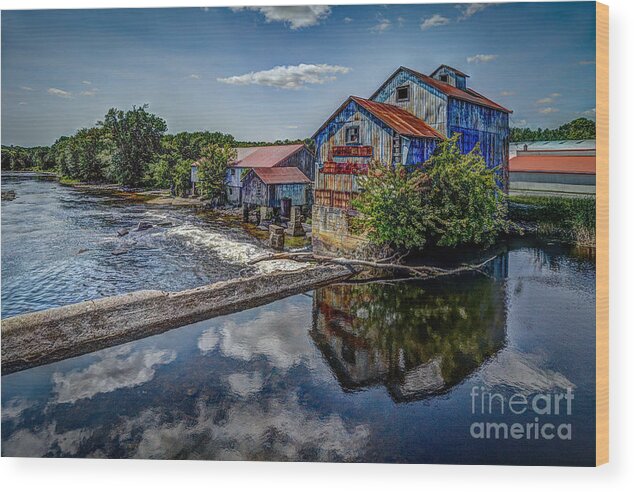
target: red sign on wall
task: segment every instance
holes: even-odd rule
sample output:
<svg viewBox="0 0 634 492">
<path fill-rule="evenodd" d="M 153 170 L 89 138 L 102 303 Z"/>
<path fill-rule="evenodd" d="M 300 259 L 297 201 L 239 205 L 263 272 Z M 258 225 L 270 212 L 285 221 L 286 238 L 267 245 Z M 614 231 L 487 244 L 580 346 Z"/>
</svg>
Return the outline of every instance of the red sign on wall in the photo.
<svg viewBox="0 0 634 492">
<path fill-rule="evenodd" d="M 338 157 L 371 157 L 374 149 L 370 146 L 334 146 L 332 149 L 332 155 Z"/>
</svg>

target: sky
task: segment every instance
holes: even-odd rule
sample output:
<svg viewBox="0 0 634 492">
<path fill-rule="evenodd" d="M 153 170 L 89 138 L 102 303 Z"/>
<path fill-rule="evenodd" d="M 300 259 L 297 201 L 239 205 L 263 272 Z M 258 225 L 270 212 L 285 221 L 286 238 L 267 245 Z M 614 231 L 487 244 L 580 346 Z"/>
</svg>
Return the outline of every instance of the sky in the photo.
<svg viewBox="0 0 634 492">
<path fill-rule="evenodd" d="M 144 104 L 166 120 L 169 132 L 209 130 L 229 133 L 239 140 L 268 141 L 309 137 L 349 95 L 368 97 L 401 65 L 428 74 L 443 63 L 469 73 L 468 86 L 512 110 L 511 126 L 553 128 L 580 116 L 595 118 L 595 11 L 594 2 L 563 2 L 559 3 L 455 4 L 337 6 L 2 11 L 2 72 L 2 145 L 51 145 L 60 135 L 69 135 L 102 119 L 110 107 L 125 109 Z"/>
</svg>

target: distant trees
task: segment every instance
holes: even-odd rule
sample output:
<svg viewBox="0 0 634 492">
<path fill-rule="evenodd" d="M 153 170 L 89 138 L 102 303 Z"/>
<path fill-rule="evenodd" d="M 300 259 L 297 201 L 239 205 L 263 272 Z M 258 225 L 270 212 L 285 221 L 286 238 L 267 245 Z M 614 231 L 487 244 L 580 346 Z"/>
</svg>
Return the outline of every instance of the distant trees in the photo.
<svg viewBox="0 0 634 492">
<path fill-rule="evenodd" d="M 81 129 L 71 136 L 61 136 L 51 147 L 32 147 L 2 146 L 2 170 L 23 170 L 27 169 L 54 170 L 65 179 L 95 183 L 114 183 L 134 187 L 153 187 L 171 190 L 173 194 L 186 195 L 190 188 L 191 164 L 204 157 L 206 161 L 201 165 L 201 190 L 211 198 L 220 199 L 227 162 L 236 156 L 230 149 L 237 147 L 272 145 L 268 142 L 239 142 L 232 135 L 219 132 L 198 131 L 166 134 L 167 126 L 164 119 L 148 111 L 148 105 L 142 105 L 125 111 L 112 107 L 102 120 L 93 127 Z M 311 139 L 290 141 L 277 141 L 273 144 L 305 143 L 314 151 L 314 143 Z"/>
<path fill-rule="evenodd" d="M 382 246 L 386 245 L 398 248 L 422 250 L 429 243 L 441 246 L 456 246 L 462 244 L 488 245 L 493 243 L 499 233 L 508 228 L 505 199 L 496 182 L 496 171 L 488 168 L 477 146 L 467 154 L 462 154 L 458 148 L 458 135 L 440 143 L 438 149 L 422 168 L 408 171 L 401 165 L 393 167 L 376 162 L 371 165 L 367 175 L 359 177 L 359 186 L 363 191 L 352 203 L 360 213 L 355 225 L 375 244 Z"/>
<path fill-rule="evenodd" d="M 236 151 L 228 145 L 222 146 L 216 144 L 212 144 L 205 147 L 199 160 L 198 173 L 199 184 L 201 192 L 205 197 L 217 202 L 221 202 L 224 200 L 225 188 L 226 172 L 228 164 L 236 158 Z"/>
<path fill-rule="evenodd" d="M 156 153 L 160 151 L 161 138 L 167 129 L 165 120 L 147 111 L 147 104 L 124 112 L 115 108 L 110 109 L 100 124 L 106 131 L 112 143 L 111 173 L 117 182 L 127 186 L 141 186 L 148 168 Z"/>
<path fill-rule="evenodd" d="M 543 129 L 539 128 L 535 130 L 528 128 L 510 128 L 510 142 L 533 141 L 570 140 L 595 139 L 596 133 L 596 126 L 594 121 L 586 118 L 577 118 L 555 129 Z"/>
</svg>

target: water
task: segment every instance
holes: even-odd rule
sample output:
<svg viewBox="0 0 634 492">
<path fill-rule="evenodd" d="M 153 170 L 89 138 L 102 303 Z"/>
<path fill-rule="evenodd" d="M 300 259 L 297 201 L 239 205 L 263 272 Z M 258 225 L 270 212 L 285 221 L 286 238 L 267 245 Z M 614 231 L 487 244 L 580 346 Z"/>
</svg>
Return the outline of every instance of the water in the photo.
<svg viewBox="0 0 634 492">
<path fill-rule="evenodd" d="M 16 200 L 2 202 L 2 317 L 143 289 L 176 291 L 194 287 L 237 276 L 241 270 L 252 273 L 287 265 L 263 263 L 256 268 L 246 268 L 245 261 L 266 253 L 265 249 L 239 227 L 232 227 L 211 214 L 196 214 L 190 209 L 175 210 L 168 207 L 152 206 L 119 195 L 92 193 L 61 185 L 51 178 L 2 174 L 2 190 L 16 190 Z M 118 237 L 118 229 L 134 229 L 140 221 L 172 224 Z M 118 251 L 127 251 L 120 255 L 112 255 Z"/>
<path fill-rule="evenodd" d="M 476 273 L 428 281 L 333 285 L 238 313 L 208 320 L 116 347 L 2 377 L 2 455 L 7 456 L 78 456 L 127 458 L 220 459 L 395 462 L 590 465 L 594 463 L 595 267 L 593 258 L 563 245 L 524 240 L 508 244 L 508 252 L 499 256 L 485 274 Z M 483 416 L 471 395 L 475 388 L 505 397 L 563 394 L 569 387 L 574 395 L 570 415 L 513 414 L 508 410 Z M 480 421 L 524 425 L 537 419 L 543 424 L 570 426 L 572 439 L 478 439 L 471 436 L 472 425 Z"/>
</svg>

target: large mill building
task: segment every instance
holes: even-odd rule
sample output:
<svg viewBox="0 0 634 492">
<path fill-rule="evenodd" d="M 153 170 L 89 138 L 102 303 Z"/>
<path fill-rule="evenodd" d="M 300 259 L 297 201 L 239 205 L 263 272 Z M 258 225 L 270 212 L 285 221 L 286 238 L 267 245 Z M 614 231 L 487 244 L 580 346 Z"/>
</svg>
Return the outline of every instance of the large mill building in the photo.
<svg viewBox="0 0 634 492">
<path fill-rule="evenodd" d="M 439 141 L 457 133 L 461 135 L 459 143 L 462 152 L 467 153 L 478 143 L 488 166 L 500 168 L 500 181 L 506 190 L 508 183 L 509 123 L 510 111 L 468 87 L 466 74 L 443 64 L 428 76 L 405 67 L 400 67 L 387 79 L 369 99 L 350 96 L 328 119 L 313 136 L 316 146 L 315 199 L 313 209 L 313 246 L 316 252 L 332 254 L 355 251 L 363 242 L 349 231 L 349 219 L 355 213 L 351 204 L 352 198 L 359 192 L 356 175 L 365 172 L 370 161 L 376 160 L 388 165 L 402 164 L 406 166 L 415 166 L 424 163 L 431 155 Z"/>
</svg>

